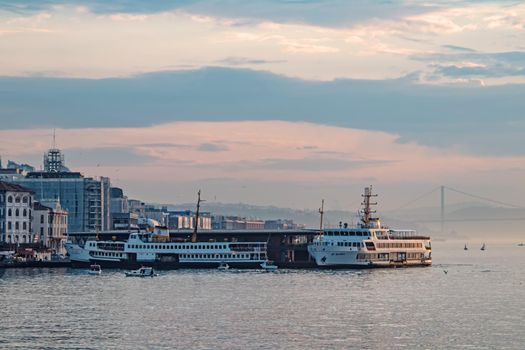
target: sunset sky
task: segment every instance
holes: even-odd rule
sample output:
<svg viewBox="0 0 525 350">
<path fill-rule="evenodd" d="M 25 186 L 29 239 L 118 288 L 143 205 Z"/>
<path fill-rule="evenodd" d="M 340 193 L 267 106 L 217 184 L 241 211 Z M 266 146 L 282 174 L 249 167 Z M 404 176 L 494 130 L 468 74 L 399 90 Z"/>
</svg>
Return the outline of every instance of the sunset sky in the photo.
<svg viewBox="0 0 525 350">
<path fill-rule="evenodd" d="M 67 166 L 90 176 L 108 176 L 131 196 L 148 201 L 175 203 L 193 201 L 198 187 L 211 200 L 315 209 L 323 197 L 333 209 L 356 210 L 364 185 L 375 184 L 384 207 L 392 209 L 441 184 L 525 206 L 525 4 L 515 1 L 389 1 L 361 0 L 175 1 L 6 1 L 0 1 L 0 157 L 41 167 L 43 153 L 51 146 L 53 129 L 57 130 L 57 144 L 65 153 Z M 425 204 L 438 205 L 437 194 Z M 450 201 L 469 200 L 458 196 Z"/>
</svg>

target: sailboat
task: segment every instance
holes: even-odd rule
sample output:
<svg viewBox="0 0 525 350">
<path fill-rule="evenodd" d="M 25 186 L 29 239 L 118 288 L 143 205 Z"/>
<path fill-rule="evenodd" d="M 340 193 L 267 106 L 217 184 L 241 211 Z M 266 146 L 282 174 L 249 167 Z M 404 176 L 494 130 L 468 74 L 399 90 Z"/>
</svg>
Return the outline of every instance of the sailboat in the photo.
<svg viewBox="0 0 525 350">
<path fill-rule="evenodd" d="M 466 244 L 465 243 L 464 250 L 467 251 L 468 249 L 468 248 Z"/>
<path fill-rule="evenodd" d="M 479 249 L 483 251 L 485 250 L 485 243 L 484 242 L 481 248 Z"/>
</svg>

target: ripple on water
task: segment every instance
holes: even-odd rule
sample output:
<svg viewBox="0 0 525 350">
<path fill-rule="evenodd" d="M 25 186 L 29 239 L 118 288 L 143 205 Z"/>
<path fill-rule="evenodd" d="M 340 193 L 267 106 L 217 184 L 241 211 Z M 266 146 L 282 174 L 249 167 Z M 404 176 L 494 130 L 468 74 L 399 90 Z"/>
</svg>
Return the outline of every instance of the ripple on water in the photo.
<svg viewBox="0 0 525 350">
<path fill-rule="evenodd" d="M 282 270 L 276 273 L 247 270 L 220 272 L 213 270 L 194 270 L 162 271 L 158 278 L 146 279 L 125 278 L 121 271 L 107 270 L 100 276 L 89 276 L 84 270 L 61 269 L 7 269 L 0 278 L 0 347 L 14 349 L 40 348 L 59 349 L 174 349 L 302 349 L 307 348 L 354 349 L 429 348 L 520 349 L 525 340 L 522 328 L 524 300 L 523 287 L 518 283 L 525 280 L 523 269 L 524 258 L 521 254 L 510 261 L 495 262 L 475 261 L 468 264 L 448 262 L 425 268 L 385 270 Z"/>
</svg>

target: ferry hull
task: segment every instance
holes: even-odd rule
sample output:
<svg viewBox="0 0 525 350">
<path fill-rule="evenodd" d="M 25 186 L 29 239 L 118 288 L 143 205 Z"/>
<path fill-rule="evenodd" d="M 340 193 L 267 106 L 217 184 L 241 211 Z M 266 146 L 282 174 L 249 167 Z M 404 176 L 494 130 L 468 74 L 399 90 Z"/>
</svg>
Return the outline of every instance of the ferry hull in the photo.
<svg viewBox="0 0 525 350">
<path fill-rule="evenodd" d="M 391 268 L 426 267 L 433 265 L 431 262 L 411 262 L 407 263 L 395 262 L 377 263 L 371 262 L 373 263 L 346 264 L 330 265 L 317 265 L 318 268 L 325 269 L 370 269 Z"/>
<path fill-rule="evenodd" d="M 89 268 L 90 265 L 97 264 L 104 268 L 125 269 L 137 269 L 143 266 L 152 267 L 159 270 L 169 270 L 189 268 L 194 269 L 212 269 L 217 268 L 220 264 L 220 262 L 173 262 L 151 261 L 136 262 L 130 261 L 106 261 L 93 259 L 87 262 L 85 261 L 71 261 L 71 267 L 76 268 Z M 248 269 L 260 269 L 262 261 L 258 262 L 228 262 L 229 268 Z"/>
<path fill-rule="evenodd" d="M 359 250 L 347 251 L 338 250 L 334 251 L 327 250 L 324 248 L 314 247 L 310 246 L 309 249 L 309 253 L 314 259 L 317 267 L 329 269 L 358 269 L 381 268 L 414 267 L 423 267 L 432 265 L 431 259 L 414 259 L 398 261 L 394 260 L 381 260 L 369 261 L 371 260 L 359 261 L 357 258 Z"/>
</svg>

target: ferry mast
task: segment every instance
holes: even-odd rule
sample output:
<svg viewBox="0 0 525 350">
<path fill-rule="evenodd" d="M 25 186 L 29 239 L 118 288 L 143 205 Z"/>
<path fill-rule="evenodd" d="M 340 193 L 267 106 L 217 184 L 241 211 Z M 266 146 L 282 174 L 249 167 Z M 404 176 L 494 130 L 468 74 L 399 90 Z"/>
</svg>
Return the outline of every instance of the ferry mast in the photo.
<svg viewBox="0 0 525 350">
<path fill-rule="evenodd" d="M 201 190 L 199 190 L 198 193 L 198 197 L 196 209 L 195 219 L 194 230 L 191 236 L 191 242 L 195 243 L 197 241 L 197 237 L 199 221 L 200 207 L 200 203 L 204 200 L 201 200 Z"/>
<path fill-rule="evenodd" d="M 377 205 L 377 202 L 372 202 L 371 199 L 373 197 L 377 197 L 377 194 L 372 194 L 372 185 L 368 186 L 370 187 L 365 187 L 363 196 L 363 202 L 360 204 L 364 207 L 361 210 L 362 217 L 361 219 L 364 227 L 370 227 L 370 222 L 376 220 L 378 219 L 371 216 L 373 215 L 371 214 L 376 213 L 376 210 L 372 210 L 371 207 Z"/>
<path fill-rule="evenodd" d="M 322 199 L 321 207 L 319 208 L 320 220 L 320 229 L 319 229 L 321 236 L 323 233 L 323 226 L 324 208 L 324 199 Z"/>
</svg>

